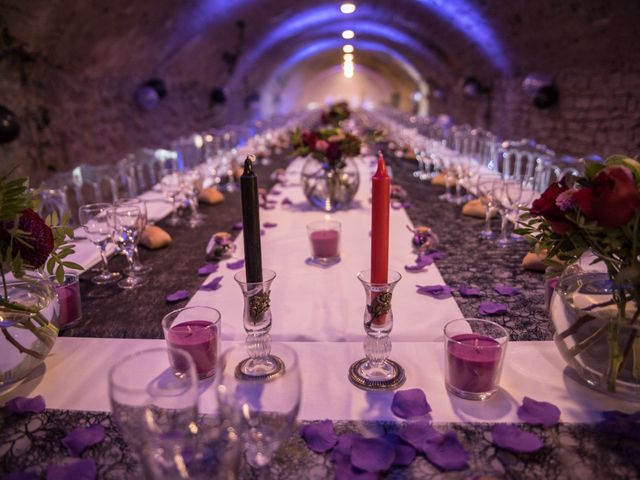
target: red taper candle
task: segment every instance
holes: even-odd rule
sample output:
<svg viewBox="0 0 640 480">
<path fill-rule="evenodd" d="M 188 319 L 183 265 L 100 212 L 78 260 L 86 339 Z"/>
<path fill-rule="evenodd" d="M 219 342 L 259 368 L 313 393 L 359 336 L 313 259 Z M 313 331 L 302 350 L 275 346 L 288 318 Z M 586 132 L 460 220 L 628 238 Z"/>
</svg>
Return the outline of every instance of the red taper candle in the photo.
<svg viewBox="0 0 640 480">
<path fill-rule="evenodd" d="M 388 261 L 389 239 L 389 220 L 390 198 L 390 178 L 386 170 L 386 166 L 381 152 L 379 152 L 377 171 L 372 178 L 372 201 L 371 256 L 371 283 L 386 284 L 388 280 Z"/>
</svg>

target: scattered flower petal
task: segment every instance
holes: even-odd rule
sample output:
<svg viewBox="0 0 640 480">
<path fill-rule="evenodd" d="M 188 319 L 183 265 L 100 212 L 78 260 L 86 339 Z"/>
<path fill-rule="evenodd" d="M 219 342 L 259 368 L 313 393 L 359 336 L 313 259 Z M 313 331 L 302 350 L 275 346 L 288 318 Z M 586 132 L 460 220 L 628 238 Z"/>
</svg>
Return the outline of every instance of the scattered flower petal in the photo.
<svg viewBox="0 0 640 480">
<path fill-rule="evenodd" d="M 435 261 L 436 260 L 440 260 L 446 258 L 446 254 L 443 252 L 436 250 L 433 251 L 427 254 L 429 256 Z"/>
<path fill-rule="evenodd" d="M 260 229 L 260 236 L 264 236 L 266 233 L 267 232 L 263 229 Z"/>
<path fill-rule="evenodd" d="M 334 448 L 332 452 L 331 460 L 335 462 L 338 455 L 347 455 L 350 459 L 352 444 L 355 439 L 364 438 L 360 434 L 348 432 L 348 433 L 341 434 L 338 438 L 338 441 Z"/>
<path fill-rule="evenodd" d="M 458 286 L 460 294 L 460 295 L 464 297 L 478 297 L 482 296 L 482 291 L 476 288 L 470 287 L 463 284 L 462 284 Z"/>
<path fill-rule="evenodd" d="M 243 229 L 243 223 L 241 222 L 236 222 L 232 227 L 233 230 L 237 230 L 239 231 Z"/>
<path fill-rule="evenodd" d="M 517 452 L 534 452 L 542 448 L 544 444 L 541 438 L 534 434 L 522 430 L 515 425 L 503 424 L 497 424 L 492 429 L 491 433 L 494 444 L 502 448 Z"/>
<path fill-rule="evenodd" d="M 506 314 L 508 312 L 508 308 L 506 304 L 498 303 L 488 301 L 480 304 L 479 309 L 479 314 L 483 316 L 498 315 Z"/>
<path fill-rule="evenodd" d="M 274 188 L 269 192 L 272 195 L 276 196 L 281 195 L 282 191 Z"/>
<path fill-rule="evenodd" d="M 236 270 L 242 268 L 244 265 L 244 259 L 241 259 L 234 262 L 229 262 L 226 264 L 227 268 L 231 269 L 232 270 Z"/>
<path fill-rule="evenodd" d="M 409 201 L 406 201 L 402 202 L 402 207 L 405 209 L 410 209 L 412 205 L 411 204 Z"/>
<path fill-rule="evenodd" d="M 368 472 L 376 472 L 389 469 L 393 463 L 395 456 L 395 447 L 387 441 L 381 438 L 361 438 L 353 440 L 351 452 L 351 465 Z"/>
<path fill-rule="evenodd" d="M 219 265 L 215 263 L 207 263 L 207 264 L 201 267 L 197 270 L 199 276 L 206 276 L 217 271 L 219 267 Z"/>
<path fill-rule="evenodd" d="M 223 276 L 218 276 L 213 278 L 209 283 L 203 284 L 200 288 L 200 290 L 210 291 L 214 291 L 220 288 L 221 286 L 221 282 L 223 278 Z"/>
<path fill-rule="evenodd" d="M 44 411 L 46 407 L 44 398 L 40 395 L 37 396 L 32 398 L 20 397 L 22 396 L 16 397 L 8 401 L 4 406 L 4 408 L 13 413 L 40 413 Z"/>
<path fill-rule="evenodd" d="M 518 407 L 517 414 L 520 419 L 528 423 L 535 425 L 541 425 L 547 428 L 554 426 L 558 423 L 561 413 L 558 407 L 548 402 L 543 402 L 537 401 L 525 396 L 523 399 L 523 404 Z"/>
<path fill-rule="evenodd" d="M 264 222 L 263 225 L 266 228 L 272 228 L 277 227 L 278 224 L 273 222 Z"/>
<path fill-rule="evenodd" d="M 520 289 L 516 287 L 505 285 L 496 285 L 494 288 L 497 293 L 503 296 L 514 296 L 519 294 L 520 293 Z"/>
<path fill-rule="evenodd" d="M 455 432 L 449 431 L 442 435 L 439 439 L 434 439 L 425 443 L 422 449 L 429 461 L 441 469 L 446 471 L 461 470 L 468 467 L 469 454 L 459 441 Z"/>
<path fill-rule="evenodd" d="M 323 421 L 317 422 L 304 426 L 301 431 L 301 435 L 310 449 L 317 453 L 322 453 L 334 447 L 338 441 L 338 437 L 335 432 L 333 426 L 333 422 L 330 420 L 325 420 Z"/>
<path fill-rule="evenodd" d="M 406 466 L 411 464 L 415 458 L 416 454 L 416 449 L 412 446 L 402 441 L 398 435 L 394 433 L 389 433 L 384 435 L 384 439 L 395 446 L 395 456 L 393 465 L 400 466 Z"/>
<path fill-rule="evenodd" d="M 184 290 L 178 290 L 166 296 L 166 301 L 170 303 L 173 303 L 181 301 L 186 299 L 190 297 L 188 291 Z"/>
<path fill-rule="evenodd" d="M 284 197 L 281 202 L 281 204 L 282 206 L 287 205 L 292 205 L 293 203 L 289 197 Z"/>
<path fill-rule="evenodd" d="M 336 456 L 336 460 L 334 460 L 336 464 L 335 480 L 376 480 L 379 478 L 378 473 L 368 472 L 360 469 L 352 465 L 351 462 L 350 456 L 341 454 Z"/>
<path fill-rule="evenodd" d="M 427 401 L 424 391 L 418 388 L 403 390 L 395 392 L 392 402 L 391 411 L 398 417 L 406 419 L 412 417 L 425 415 L 431 412 L 431 408 Z"/>
<path fill-rule="evenodd" d="M 105 430 L 103 426 L 99 424 L 95 424 L 89 427 L 83 427 L 77 428 L 63 438 L 61 442 L 67 449 L 70 455 L 75 456 L 80 456 L 85 449 L 91 446 L 99 443 L 103 441 L 105 437 Z"/>
<path fill-rule="evenodd" d="M 398 436 L 403 440 L 415 448 L 420 449 L 425 442 L 441 437 L 441 435 L 427 420 L 420 420 L 420 421 L 408 423 L 398 432 Z"/>
<path fill-rule="evenodd" d="M 450 286 L 444 285 L 430 285 L 424 286 L 416 285 L 417 289 L 417 293 L 430 296 L 437 299 L 443 299 L 450 298 L 452 290 Z"/>
<path fill-rule="evenodd" d="M 405 270 L 409 272 L 419 272 L 424 270 L 429 265 L 433 264 L 433 260 L 430 255 L 426 254 L 427 255 L 419 255 L 416 259 L 415 265 L 404 266 Z"/>
<path fill-rule="evenodd" d="M 95 461 L 92 459 L 83 459 L 70 464 L 62 465 L 53 465 L 48 468 L 46 476 L 47 480 L 95 480 L 97 473 L 97 467 Z"/>
</svg>

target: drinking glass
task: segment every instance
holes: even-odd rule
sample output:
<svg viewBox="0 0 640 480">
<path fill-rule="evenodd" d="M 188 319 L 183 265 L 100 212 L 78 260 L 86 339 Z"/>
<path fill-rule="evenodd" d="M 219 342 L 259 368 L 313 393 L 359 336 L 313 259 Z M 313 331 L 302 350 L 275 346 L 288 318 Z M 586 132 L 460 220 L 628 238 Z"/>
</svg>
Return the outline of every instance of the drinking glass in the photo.
<svg viewBox="0 0 640 480">
<path fill-rule="evenodd" d="M 190 215 L 188 223 L 191 228 L 194 228 L 203 225 L 206 218 L 207 217 L 198 211 L 198 196 L 201 192 L 204 179 L 199 169 L 197 169 L 187 171 L 182 174 L 182 181 L 183 189 L 190 211 Z"/>
<path fill-rule="evenodd" d="M 455 197 L 451 192 L 451 188 L 456 180 L 456 176 L 454 160 L 455 152 L 449 150 L 445 148 L 441 148 L 438 157 L 439 162 L 441 166 L 441 171 L 445 178 L 445 193 L 439 195 L 439 199 L 451 203 L 456 203 L 457 201 Z"/>
<path fill-rule="evenodd" d="M 129 275 L 118 283 L 119 287 L 125 289 L 131 289 L 139 287 L 146 282 L 144 278 L 137 275 L 133 268 L 134 262 L 134 250 L 139 238 L 141 232 L 140 227 L 140 208 L 132 205 L 126 205 L 122 206 L 114 206 L 111 212 L 110 219 L 114 233 L 114 241 L 116 244 L 126 256 L 129 264 Z"/>
<path fill-rule="evenodd" d="M 493 194 L 493 183 L 497 178 L 496 174 L 482 174 L 478 176 L 476 184 L 477 193 L 478 197 L 485 207 L 485 222 L 483 230 L 479 233 L 481 238 L 489 239 L 494 237 L 495 235 L 491 228 L 491 218 L 496 207 L 496 203 Z"/>
<path fill-rule="evenodd" d="M 139 235 L 134 250 L 134 259 L 133 270 L 134 274 L 146 274 L 152 271 L 152 267 L 141 263 L 139 255 L 139 241 L 141 236 L 148 224 L 148 214 L 147 205 L 144 200 L 137 198 L 127 198 L 116 201 L 116 206 L 125 206 L 130 205 L 137 206 L 140 210 L 140 237 Z M 129 274 L 130 272 L 128 267 L 125 273 Z"/>
<path fill-rule="evenodd" d="M 108 284 L 116 282 L 121 278 L 121 274 L 117 272 L 110 272 L 108 269 L 108 261 L 106 251 L 107 244 L 112 239 L 113 229 L 110 219 L 110 212 L 112 208 L 112 204 L 106 203 L 95 203 L 91 204 L 82 205 L 79 210 L 79 219 L 88 239 L 98 247 L 100 251 L 102 262 L 99 274 L 92 278 L 92 282 L 98 284 Z"/>
<path fill-rule="evenodd" d="M 273 374 L 259 377 L 245 375 L 240 370 L 239 365 L 246 357 L 246 348 L 242 343 L 229 349 L 223 354 L 218 369 L 219 381 L 217 392 L 221 412 L 225 418 L 233 418 L 237 425 L 244 447 L 247 463 L 256 468 L 262 468 L 268 464 L 281 444 L 291 436 L 299 409 L 301 393 L 301 378 L 297 354 L 290 346 L 274 342 L 271 346 L 271 354 L 281 359 L 286 367 Z"/>
<path fill-rule="evenodd" d="M 499 247 L 503 248 L 513 243 L 513 239 L 509 237 L 507 233 L 509 217 L 513 212 L 519 200 L 522 193 L 522 185 L 519 181 L 511 179 L 505 179 L 499 178 L 494 180 L 492 189 L 493 197 L 496 202 L 498 210 L 501 216 L 501 231 L 496 243 Z"/>
<path fill-rule="evenodd" d="M 178 197 L 181 192 L 181 182 L 179 172 L 173 172 L 163 177 L 161 181 L 161 189 L 172 202 L 172 213 L 167 222 L 170 226 L 176 226 L 180 224 L 180 219 L 177 212 L 177 207 Z"/>
<path fill-rule="evenodd" d="M 198 394 L 195 368 L 191 357 L 185 352 L 178 350 L 172 352 L 162 347 L 135 352 L 119 360 L 109 371 L 109 395 L 114 421 L 127 443 L 140 458 L 145 477 L 153 479 L 168 478 L 188 478 L 187 463 L 198 430 L 197 419 Z"/>
</svg>

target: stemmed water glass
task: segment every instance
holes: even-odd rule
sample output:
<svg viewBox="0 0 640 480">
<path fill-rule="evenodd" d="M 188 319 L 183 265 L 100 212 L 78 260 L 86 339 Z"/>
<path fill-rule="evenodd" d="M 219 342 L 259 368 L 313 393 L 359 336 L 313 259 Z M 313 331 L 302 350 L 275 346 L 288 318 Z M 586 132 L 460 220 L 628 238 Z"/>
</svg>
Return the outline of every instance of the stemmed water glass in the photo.
<svg viewBox="0 0 640 480">
<path fill-rule="evenodd" d="M 141 235 L 144 231 L 148 224 L 148 212 L 146 203 L 144 200 L 137 198 L 127 198 L 116 201 L 115 206 L 125 206 L 130 205 L 137 206 L 140 210 L 140 234 L 138 237 L 134 250 L 134 259 L 133 270 L 134 274 L 146 274 L 152 271 L 152 267 L 141 263 L 139 255 L 139 243 Z M 125 273 L 130 273 L 128 268 Z"/>
<path fill-rule="evenodd" d="M 140 286 L 146 282 L 144 278 L 137 275 L 134 268 L 134 252 L 141 232 L 140 215 L 140 207 L 132 205 L 114 206 L 109 217 L 113 229 L 114 241 L 116 244 L 126 256 L 129 264 L 128 277 L 118 282 L 118 287 L 125 289 L 131 289 Z"/>
<path fill-rule="evenodd" d="M 494 237 L 494 233 L 491 228 L 491 218 L 496 207 L 496 203 L 493 196 L 493 183 L 498 177 L 494 174 L 482 174 L 478 176 L 476 184 L 477 196 L 485 207 L 485 222 L 483 230 L 479 234 L 481 238 L 489 239 Z"/>
<path fill-rule="evenodd" d="M 170 226 L 176 226 L 180 223 L 180 219 L 177 213 L 177 205 L 178 197 L 181 192 L 181 180 L 178 172 L 173 172 L 164 176 L 161 181 L 161 189 L 172 202 L 172 213 L 167 222 Z"/>
<path fill-rule="evenodd" d="M 232 347 L 223 354 L 218 369 L 219 381 L 217 392 L 221 412 L 225 418 L 233 419 L 241 435 L 247 461 L 252 467 L 260 469 L 268 464 L 283 441 L 290 438 L 299 409 L 301 393 L 301 376 L 296 352 L 289 346 L 278 343 L 271 343 L 271 353 L 281 359 L 286 367 L 271 375 L 251 377 L 242 373 L 239 366 L 246 358 L 246 348 L 244 344 Z"/>
<path fill-rule="evenodd" d="M 493 193 L 493 197 L 496 202 L 498 210 L 501 216 L 501 231 L 496 243 L 499 247 L 504 248 L 512 243 L 513 239 L 508 236 L 507 231 L 510 215 L 511 217 L 519 201 L 522 194 L 522 184 L 519 180 L 498 178 L 494 180 L 492 189 Z"/>
<path fill-rule="evenodd" d="M 190 209 L 189 226 L 193 228 L 203 225 L 206 218 L 207 217 L 198 211 L 198 197 L 203 185 L 204 179 L 199 169 L 195 169 L 184 172 L 182 175 L 182 184 L 184 193 Z"/>
<path fill-rule="evenodd" d="M 108 284 L 116 282 L 121 278 L 121 274 L 117 272 L 110 272 L 108 269 L 108 261 L 106 251 L 107 244 L 112 239 L 113 229 L 110 220 L 110 213 L 113 205 L 107 203 L 96 203 L 83 205 L 79 208 L 79 219 L 88 239 L 99 248 L 101 256 L 102 262 L 100 273 L 92 278 L 92 282 L 98 284 Z"/>
</svg>

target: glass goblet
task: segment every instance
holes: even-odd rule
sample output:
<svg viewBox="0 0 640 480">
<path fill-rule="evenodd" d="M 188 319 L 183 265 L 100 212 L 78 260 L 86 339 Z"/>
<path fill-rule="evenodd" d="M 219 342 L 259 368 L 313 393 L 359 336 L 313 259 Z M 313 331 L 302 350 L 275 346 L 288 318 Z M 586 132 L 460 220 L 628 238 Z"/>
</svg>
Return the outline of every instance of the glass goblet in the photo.
<svg viewBox="0 0 640 480">
<path fill-rule="evenodd" d="M 170 226 L 176 226 L 180 224 L 180 219 L 177 212 L 178 197 L 181 192 L 181 182 L 179 173 L 173 172 L 163 177 L 161 181 L 161 189 L 172 202 L 172 213 L 167 222 Z"/>
<path fill-rule="evenodd" d="M 504 248 L 510 245 L 514 240 L 508 234 L 509 217 L 512 213 L 519 200 L 522 190 L 522 185 L 517 180 L 499 178 L 494 180 L 492 189 L 493 197 L 496 201 L 498 210 L 501 216 L 501 231 L 496 243 L 499 247 Z"/>
<path fill-rule="evenodd" d="M 79 219 L 87 238 L 99 248 L 102 262 L 100 273 L 92 278 L 92 282 L 96 284 L 108 284 L 116 282 L 121 278 L 121 274 L 117 272 L 110 272 L 108 269 L 108 260 L 106 252 L 107 243 L 112 239 L 113 228 L 109 220 L 112 204 L 106 203 L 95 203 L 91 204 L 82 205 L 79 210 Z"/>
<path fill-rule="evenodd" d="M 495 235 L 491 228 L 491 218 L 496 208 L 496 203 L 493 194 L 493 182 L 498 178 L 496 174 L 482 174 L 478 176 L 476 184 L 476 192 L 479 199 L 485 207 L 485 222 L 483 230 L 479 234 L 481 238 L 488 239 L 493 238 Z"/>
<path fill-rule="evenodd" d="M 140 260 L 139 251 L 139 242 L 142 234 L 149 223 L 147 205 L 144 200 L 137 198 L 127 198 L 116 201 L 115 206 L 125 206 L 129 205 L 136 206 L 140 209 L 140 233 L 134 249 L 134 255 L 133 272 L 138 275 L 150 273 L 152 271 L 152 267 L 148 265 L 143 265 Z M 128 267 L 125 273 L 129 274 L 130 272 Z"/>
<path fill-rule="evenodd" d="M 132 289 L 140 286 L 146 282 L 144 277 L 138 276 L 133 268 L 134 264 L 134 251 L 138 241 L 141 232 L 140 227 L 140 208 L 132 205 L 125 205 L 113 207 L 110 217 L 114 234 L 114 240 L 116 244 L 126 256 L 129 266 L 129 275 L 118 283 L 119 287 L 125 289 Z"/>
</svg>

